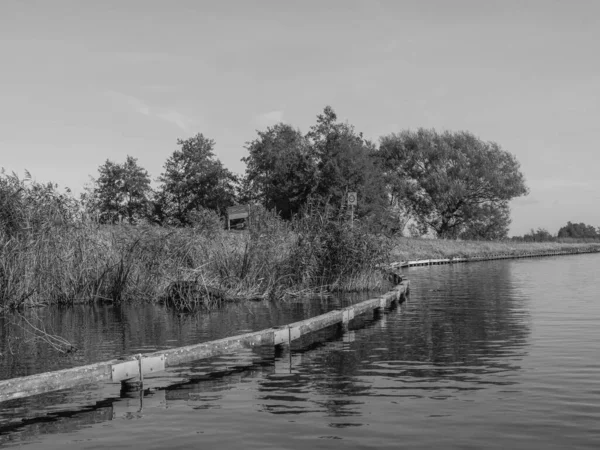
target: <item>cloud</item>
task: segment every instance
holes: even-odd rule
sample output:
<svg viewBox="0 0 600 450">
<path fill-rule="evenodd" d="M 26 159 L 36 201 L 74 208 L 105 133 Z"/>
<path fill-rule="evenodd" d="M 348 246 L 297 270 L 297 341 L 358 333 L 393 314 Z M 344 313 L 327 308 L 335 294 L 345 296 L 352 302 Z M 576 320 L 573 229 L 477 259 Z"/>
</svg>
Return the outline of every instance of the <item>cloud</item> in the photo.
<svg viewBox="0 0 600 450">
<path fill-rule="evenodd" d="M 162 119 L 178 127 L 187 132 L 191 131 L 193 124 L 197 121 L 175 110 L 166 110 L 156 114 L 157 117 Z"/>
<path fill-rule="evenodd" d="M 116 104 L 125 106 L 128 109 L 148 117 L 156 118 L 175 126 L 187 132 L 190 132 L 202 121 L 198 118 L 189 116 L 184 114 L 179 111 L 172 108 L 164 108 L 152 107 L 142 100 L 136 97 L 115 91 L 107 90 L 106 93 Z"/>
<path fill-rule="evenodd" d="M 107 90 L 106 93 L 111 99 L 114 103 L 126 105 L 130 109 L 135 111 L 141 114 L 148 116 L 150 115 L 150 109 L 148 105 L 141 100 L 133 96 L 125 94 L 115 91 L 111 90 Z"/>
<path fill-rule="evenodd" d="M 262 127 L 266 127 L 274 125 L 283 121 L 284 112 L 280 110 L 276 110 L 261 114 L 260 114 L 254 118 L 258 125 Z"/>
</svg>

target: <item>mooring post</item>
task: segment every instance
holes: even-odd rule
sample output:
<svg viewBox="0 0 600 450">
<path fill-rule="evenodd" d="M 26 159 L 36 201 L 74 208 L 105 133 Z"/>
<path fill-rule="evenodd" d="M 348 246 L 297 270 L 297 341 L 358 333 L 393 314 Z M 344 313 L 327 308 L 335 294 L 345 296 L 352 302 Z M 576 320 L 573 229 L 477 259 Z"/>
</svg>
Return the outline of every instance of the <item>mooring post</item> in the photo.
<svg viewBox="0 0 600 450">
<path fill-rule="evenodd" d="M 139 370 L 140 388 L 143 388 L 143 376 L 142 359 L 142 355 L 141 353 L 136 357 L 138 358 Z"/>
<path fill-rule="evenodd" d="M 353 307 L 349 307 L 342 310 L 342 327 L 344 332 L 347 332 L 349 329 L 349 324 L 350 320 L 354 319 L 355 313 L 354 309 Z"/>
</svg>

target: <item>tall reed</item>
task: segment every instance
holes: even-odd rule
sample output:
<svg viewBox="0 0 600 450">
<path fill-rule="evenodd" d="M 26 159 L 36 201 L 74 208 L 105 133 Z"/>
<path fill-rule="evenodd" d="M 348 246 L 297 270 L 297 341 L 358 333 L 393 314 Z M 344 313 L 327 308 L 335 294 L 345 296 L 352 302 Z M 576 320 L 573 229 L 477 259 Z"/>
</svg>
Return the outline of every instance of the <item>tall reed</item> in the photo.
<svg viewBox="0 0 600 450">
<path fill-rule="evenodd" d="M 242 232 L 228 232 L 218 227 L 169 228 L 146 224 L 136 225 L 101 225 L 92 221 L 80 220 L 67 223 L 50 223 L 34 231 L 25 231 L 17 236 L 4 236 L 0 250 L 0 304 L 3 308 L 12 309 L 50 304 L 68 304 L 99 300 L 116 302 L 129 301 L 167 301 L 177 308 L 192 309 L 202 304 L 247 298 L 278 298 L 312 291 L 375 288 L 382 283 L 377 267 L 384 259 L 385 252 L 382 240 L 370 234 L 357 222 L 353 226 L 343 217 L 334 217 L 326 210 L 311 210 L 291 222 L 282 221 L 275 213 L 254 207 L 249 230 Z"/>
</svg>

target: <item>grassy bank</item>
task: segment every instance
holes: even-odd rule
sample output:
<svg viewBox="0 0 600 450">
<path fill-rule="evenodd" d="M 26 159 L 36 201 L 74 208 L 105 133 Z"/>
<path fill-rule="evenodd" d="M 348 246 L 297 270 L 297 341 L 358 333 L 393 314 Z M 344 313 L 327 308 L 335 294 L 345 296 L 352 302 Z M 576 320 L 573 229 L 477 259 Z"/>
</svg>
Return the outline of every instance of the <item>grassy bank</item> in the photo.
<svg viewBox="0 0 600 450">
<path fill-rule="evenodd" d="M 600 249 L 600 243 L 551 242 L 528 242 L 506 241 L 499 242 L 477 241 L 461 241 L 434 239 L 395 238 L 392 243 L 389 256 L 392 261 L 403 261 L 427 259 L 441 259 L 457 257 L 467 258 L 477 256 L 487 256 L 497 254 L 505 254 L 517 256 L 528 253 L 542 253 L 562 250 L 567 251 L 586 250 L 592 248 Z"/>
<path fill-rule="evenodd" d="M 224 302 L 250 299 L 281 298 L 333 291 L 353 291 L 384 288 L 387 284 L 386 276 L 379 268 L 390 262 L 424 259 L 479 256 L 584 249 L 594 246 L 587 243 L 477 242 L 398 238 L 373 235 L 357 221 L 352 227 L 345 216 L 336 217 L 326 210 L 314 210 L 290 222 L 283 221 L 271 212 L 258 209 L 254 213 L 251 229 L 243 232 L 227 232 L 218 221 L 206 222 L 194 227 L 176 228 L 148 225 L 101 225 L 91 221 L 57 220 L 47 215 L 0 237 L 0 311 L 53 304 L 70 304 L 96 301 L 125 302 L 164 302 L 179 310 L 191 310 Z"/>
<path fill-rule="evenodd" d="M 147 301 L 164 301 L 178 309 L 193 309 L 200 305 L 213 305 L 223 301 L 243 299 L 281 298 L 323 291 L 377 289 L 385 283 L 377 266 L 387 261 L 387 242 L 368 233 L 358 224 L 352 227 L 345 218 L 329 217 L 326 211 L 316 211 L 289 223 L 266 211 L 258 211 L 252 219 L 252 228 L 244 233 L 227 232 L 217 225 L 182 228 L 173 228 L 148 225 L 100 225 L 94 222 L 46 223 L 3 238 L 0 248 L 0 310 L 54 304 L 69 304 L 100 300 L 116 302 Z"/>
</svg>

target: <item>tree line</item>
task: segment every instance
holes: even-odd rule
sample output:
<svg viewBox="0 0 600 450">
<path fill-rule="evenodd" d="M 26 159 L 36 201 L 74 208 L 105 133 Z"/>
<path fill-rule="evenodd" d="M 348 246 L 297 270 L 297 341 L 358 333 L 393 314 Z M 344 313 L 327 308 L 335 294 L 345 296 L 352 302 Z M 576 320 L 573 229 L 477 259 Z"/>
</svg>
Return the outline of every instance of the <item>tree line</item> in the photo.
<svg viewBox="0 0 600 450">
<path fill-rule="evenodd" d="M 349 123 L 340 121 L 332 108 L 327 105 L 306 133 L 288 124 L 280 123 L 257 132 L 256 137 L 246 144 L 245 174 L 237 175 L 228 170 L 214 154 L 216 142 L 200 133 L 190 138 L 176 141 L 178 147 L 168 158 L 153 190 L 149 173 L 130 155 L 121 163 L 108 160 L 98 168 L 98 174 L 82 195 L 79 202 L 88 214 L 103 223 L 150 221 L 157 224 L 181 226 L 193 225 L 207 215 L 224 217 L 227 207 L 237 204 L 259 204 L 287 219 L 301 213 L 307 204 L 319 204 L 344 213 L 348 192 L 358 192 L 359 202 L 354 216 L 374 229 L 400 234 L 409 223 L 414 234 L 429 233 L 441 238 L 486 239 L 506 239 L 510 222 L 509 200 L 529 193 L 519 163 L 512 154 L 502 149 L 497 143 L 484 141 L 469 132 L 438 132 L 433 129 L 408 130 L 383 136 L 375 143 L 367 139 Z"/>
</svg>

